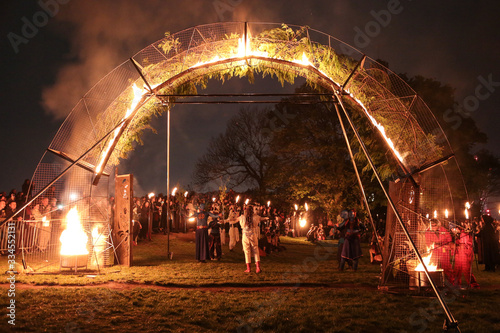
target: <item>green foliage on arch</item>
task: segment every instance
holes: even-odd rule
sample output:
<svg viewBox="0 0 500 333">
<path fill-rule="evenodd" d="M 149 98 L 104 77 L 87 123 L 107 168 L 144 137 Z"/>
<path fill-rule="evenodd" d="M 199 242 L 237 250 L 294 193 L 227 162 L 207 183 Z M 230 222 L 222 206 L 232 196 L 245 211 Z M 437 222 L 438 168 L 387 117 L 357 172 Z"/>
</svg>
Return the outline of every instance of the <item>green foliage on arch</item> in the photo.
<svg viewBox="0 0 500 333">
<path fill-rule="evenodd" d="M 143 72 L 157 94 L 196 94 L 199 89 L 205 89 L 210 78 L 224 82 L 231 78 L 247 78 L 252 84 L 256 75 L 276 78 L 282 85 L 286 82 L 293 84 L 297 76 L 306 77 L 307 84 L 314 89 L 333 91 L 343 84 L 358 65 L 358 61 L 327 46 L 313 42 L 308 37 L 308 27 L 301 27 L 295 30 L 284 24 L 280 27 L 266 30 L 250 38 L 250 47 L 253 56 L 244 59 L 237 56 L 240 35 L 234 33 L 227 35 L 221 40 L 207 38 L 186 50 L 181 49 L 181 43 L 177 37 L 169 33 L 155 46 L 165 54 L 165 61 L 152 63 L 146 58 L 142 60 Z M 384 125 L 387 136 L 397 141 L 398 149 L 413 156 L 422 154 L 424 160 L 441 158 L 443 149 L 438 145 L 434 135 L 424 133 L 409 111 L 412 101 L 398 98 L 391 91 L 391 74 L 375 68 L 359 68 L 346 88 L 353 96 L 346 96 L 346 101 L 359 112 L 368 115 L 369 110 L 379 110 L 381 101 L 391 100 L 387 107 L 392 108 L 393 113 L 407 114 L 398 118 L 386 119 L 384 112 L 372 113 L 373 118 L 379 123 Z M 153 130 L 149 124 L 152 117 L 157 116 L 175 105 L 175 98 L 170 98 L 162 103 L 152 96 L 141 108 L 117 143 L 108 163 L 112 165 L 118 164 L 120 158 L 126 158 L 137 144 L 142 144 L 141 136 L 145 129 Z M 133 98 L 132 88 L 128 88 L 99 118 L 98 134 L 103 134 L 118 123 L 123 117 Z M 311 65 L 298 65 L 305 55 Z M 142 87 L 144 83 L 140 78 L 135 84 Z M 410 164 L 417 165 L 422 161 L 412 160 Z M 413 131 L 407 131 L 409 124 Z M 220 61 L 224 59 L 232 59 L 229 61 Z M 102 143 L 102 151 L 106 143 Z"/>
</svg>

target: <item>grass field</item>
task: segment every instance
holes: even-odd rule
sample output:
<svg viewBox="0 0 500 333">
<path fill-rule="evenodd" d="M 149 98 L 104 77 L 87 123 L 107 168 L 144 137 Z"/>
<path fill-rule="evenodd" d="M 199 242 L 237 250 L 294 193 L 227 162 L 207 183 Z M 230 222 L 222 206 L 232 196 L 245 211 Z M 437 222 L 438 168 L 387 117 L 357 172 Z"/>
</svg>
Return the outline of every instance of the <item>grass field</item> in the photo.
<svg viewBox="0 0 500 333">
<path fill-rule="evenodd" d="M 16 276 L 15 297 L 16 304 L 15 327 L 8 323 L 9 318 L 4 315 L 0 325 L 0 331 L 39 332 L 136 332 L 140 331 L 163 332 L 213 332 L 217 331 L 268 332 L 439 332 L 445 317 L 435 298 L 387 293 L 378 290 L 380 266 L 369 264 L 366 247 L 359 271 L 337 271 L 336 266 L 336 241 L 327 241 L 319 245 L 307 243 L 302 239 L 281 238 L 287 250 L 262 258 L 263 273 L 244 273 L 245 265 L 240 243 L 235 251 L 229 253 L 227 245 L 223 246 L 224 259 L 200 264 L 194 260 L 194 237 L 190 234 L 171 234 L 170 249 L 174 253 L 172 261 L 167 256 L 167 238 L 163 235 L 154 235 L 153 241 L 140 243 L 134 250 L 134 267 L 115 266 L 101 269 L 100 274 L 94 271 L 65 272 L 54 274 L 20 274 Z M 474 267 L 476 276 L 481 286 L 480 290 L 442 290 L 448 306 L 459 323 L 462 332 L 489 332 L 500 331 L 498 308 L 500 304 L 500 274 L 483 272 Z M 9 284 L 3 284 L 0 305 L 5 314 L 11 298 L 7 296 Z M 2 267 L 7 267 L 6 257 L 1 257 Z"/>
</svg>

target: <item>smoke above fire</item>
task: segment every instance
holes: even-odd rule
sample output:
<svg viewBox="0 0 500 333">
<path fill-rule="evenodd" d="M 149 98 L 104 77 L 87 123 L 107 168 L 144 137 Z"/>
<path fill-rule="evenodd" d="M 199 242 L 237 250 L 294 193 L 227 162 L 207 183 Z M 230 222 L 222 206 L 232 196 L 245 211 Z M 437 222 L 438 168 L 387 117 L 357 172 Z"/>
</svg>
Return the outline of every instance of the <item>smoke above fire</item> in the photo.
<svg viewBox="0 0 500 333">
<path fill-rule="evenodd" d="M 180 10 L 181 3 L 172 1 L 123 1 L 119 2 L 90 0 L 92 1 L 74 1 L 62 8 L 54 19 L 57 23 L 51 26 L 69 42 L 70 51 L 67 63 L 59 68 L 53 85 L 45 87 L 42 92 L 42 105 L 47 112 L 59 120 L 66 117 L 79 100 L 95 84 L 109 72 L 146 46 L 157 40 L 162 38 L 165 32 L 173 27 L 179 30 L 191 27 L 193 23 L 199 24 L 213 22 L 216 16 L 210 1 L 189 1 L 189 10 Z"/>
</svg>

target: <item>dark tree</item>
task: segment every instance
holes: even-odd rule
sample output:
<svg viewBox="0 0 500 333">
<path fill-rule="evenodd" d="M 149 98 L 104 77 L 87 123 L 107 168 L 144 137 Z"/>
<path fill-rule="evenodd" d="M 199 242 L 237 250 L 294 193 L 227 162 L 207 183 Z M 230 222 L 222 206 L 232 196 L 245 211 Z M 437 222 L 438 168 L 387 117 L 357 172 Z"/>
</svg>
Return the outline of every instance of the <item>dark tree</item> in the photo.
<svg viewBox="0 0 500 333">
<path fill-rule="evenodd" d="M 272 149 L 277 157 L 279 167 L 274 169 L 272 182 L 276 195 L 284 196 L 296 201 L 306 200 L 315 207 L 320 208 L 332 218 L 343 209 L 352 208 L 359 210 L 363 208 L 363 199 L 340 125 L 333 101 L 326 101 L 316 98 L 311 105 L 293 104 L 295 97 L 277 105 L 278 112 L 291 114 L 295 117 L 285 125 L 275 130 L 272 143 Z M 395 171 L 395 166 L 389 163 L 386 154 L 387 148 L 378 136 L 373 134 L 374 130 L 368 120 L 354 110 L 349 110 L 364 140 L 384 179 L 392 175 Z M 372 204 L 386 204 L 379 185 L 372 179 L 373 173 L 370 167 L 366 167 L 367 161 L 353 136 L 352 131 L 348 128 L 348 134 L 365 190 L 372 199 Z M 309 87 L 305 85 L 297 89 L 298 93 L 308 93 L 313 92 Z"/>
<path fill-rule="evenodd" d="M 229 180 L 227 186 L 231 188 L 243 185 L 254 188 L 263 193 L 268 187 L 268 175 L 274 164 L 274 157 L 270 150 L 269 122 L 265 111 L 254 109 L 243 109 L 234 117 L 228 123 L 225 133 L 213 138 L 210 143 L 207 152 L 198 161 L 195 167 L 194 180 L 196 185 L 203 185 L 219 179 Z"/>
</svg>

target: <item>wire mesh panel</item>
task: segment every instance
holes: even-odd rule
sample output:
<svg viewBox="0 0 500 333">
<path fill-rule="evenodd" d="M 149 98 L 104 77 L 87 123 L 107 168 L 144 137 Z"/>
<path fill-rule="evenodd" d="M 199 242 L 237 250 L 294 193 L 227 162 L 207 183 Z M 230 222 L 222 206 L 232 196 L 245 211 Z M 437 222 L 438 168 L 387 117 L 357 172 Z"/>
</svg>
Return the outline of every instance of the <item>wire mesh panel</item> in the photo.
<svg viewBox="0 0 500 333">
<path fill-rule="evenodd" d="M 109 210 L 107 186 L 108 182 L 106 178 L 97 186 L 91 186 L 92 172 L 78 166 L 72 168 L 55 182 L 47 188 L 46 187 L 64 171 L 71 164 L 64 159 L 55 157 L 60 161 L 48 163 L 43 160 L 54 160 L 53 156 L 46 156 L 39 164 L 33 178 L 33 195 L 42 194 L 27 208 L 24 220 L 18 222 L 18 229 L 21 241 L 20 249 L 23 255 L 23 263 L 27 272 L 46 272 L 59 271 L 65 268 L 74 268 L 75 263 L 72 259 L 68 265 L 63 259 L 62 250 L 63 233 L 68 229 L 68 217 L 72 209 L 76 209 L 78 213 L 78 222 L 81 226 L 81 230 L 84 236 L 83 247 L 87 251 L 85 258 L 79 261 L 78 268 L 82 267 L 96 269 L 110 264 L 109 245 L 110 228 L 109 223 Z M 45 188 L 44 192 L 40 193 Z"/>
<path fill-rule="evenodd" d="M 464 204 L 464 192 L 459 190 L 464 187 L 455 183 L 453 188 L 448 180 L 449 175 L 457 174 L 456 165 L 453 159 L 415 175 L 414 181 L 407 179 L 398 183 L 391 183 L 390 197 L 397 205 L 403 222 L 433 278 L 438 286 L 442 286 L 447 283 L 459 286 L 464 282 L 468 287 L 473 280 L 471 269 L 473 256 L 472 245 L 472 233 L 465 216 L 460 214 L 458 207 Z M 383 268 L 382 285 L 388 287 L 407 288 L 420 291 L 430 287 L 421 264 L 412 248 L 406 235 L 401 225 L 397 220 L 395 214 L 389 211 L 384 245 L 385 249 Z"/>
</svg>

